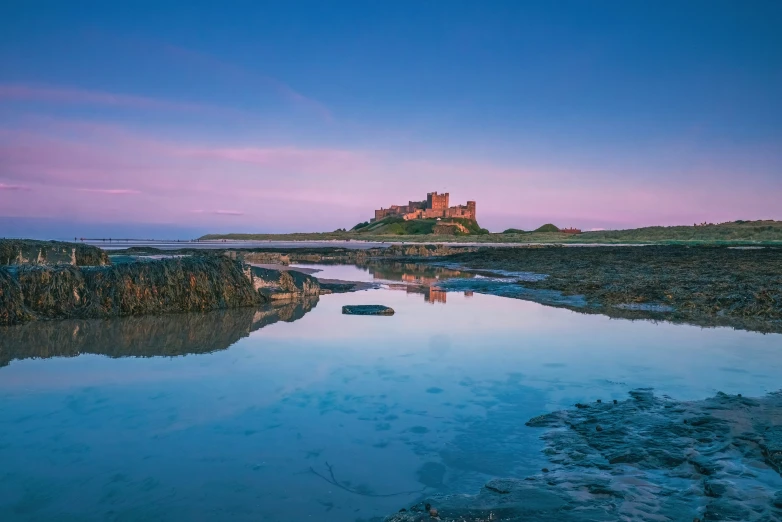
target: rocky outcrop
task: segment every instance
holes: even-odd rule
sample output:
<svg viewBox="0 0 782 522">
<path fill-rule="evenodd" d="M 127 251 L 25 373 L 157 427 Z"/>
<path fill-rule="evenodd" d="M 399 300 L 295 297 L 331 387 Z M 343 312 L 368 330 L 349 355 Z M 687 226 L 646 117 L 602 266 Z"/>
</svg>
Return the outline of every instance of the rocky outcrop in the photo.
<svg viewBox="0 0 782 522">
<path fill-rule="evenodd" d="M 102 266 L 110 264 L 109 258 L 104 251 L 96 247 L 83 244 L 52 241 L 41 241 L 21 239 L 0 239 L 0 265 L 43 265 Z"/>
<path fill-rule="evenodd" d="M 269 301 L 298 299 L 319 294 L 320 289 L 316 279 L 298 272 L 283 272 L 248 266 L 221 256 L 175 258 L 144 262 L 134 262 L 102 267 L 46 266 L 26 265 L 0 268 L 0 325 L 17 324 L 36 319 L 97 318 L 124 316 L 189 312 L 255 306 Z"/>
<path fill-rule="evenodd" d="M 782 504 L 778 490 L 782 471 L 782 393 L 774 393 L 758 400 L 721 394 L 703 401 L 683 402 L 654 396 L 650 390 L 636 390 L 627 401 L 576 405 L 576 409 L 552 413 L 531 419 L 527 426 L 549 429 L 543 436 L 547 446 L 544 452 L 551 462 L 540 474 L 522 479 L 512 478 L 491 480 L 477 495 L 457 495 L 432 497 L 387 518 L 387 522 L 429 521 L 431 508 L 437 509 L 437 520 L 452 522 L 507 521 L 575 522 L 629 520 L 642 522 L 663 521 L 727 521 L 760 522 L 782 520 Z"/>
<path fill-rule="evenodd" d="M 290 264 L 290 259 L 288 255 L 276 252 L 247 252 L 239 250 L 230 250 L 223 253 L 223 255 L 232 259 L 237 259 L 249 264 L 265 264 L 287 266 Z"/>
<path fill-rule="evenodd" d="M 245 266 L 244 271 L 253 288 L 266 300 L 293 300 L 308 296 L 316 296 L 320 294 L 320 286 L 315 278 L 297 271 L 281 271 L 251 266 Z"/>
</svg>

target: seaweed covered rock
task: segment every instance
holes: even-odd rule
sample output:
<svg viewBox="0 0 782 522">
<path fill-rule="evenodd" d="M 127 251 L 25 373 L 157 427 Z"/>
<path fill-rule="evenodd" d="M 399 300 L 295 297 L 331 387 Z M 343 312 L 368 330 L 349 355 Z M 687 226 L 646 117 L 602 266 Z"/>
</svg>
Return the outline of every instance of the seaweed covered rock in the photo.
<svg viewBox="0 0 782 522">
<path fill-rule="evenodd" d="M 240 263 L 221 257 L 194 257 L 98 267 L 48 266 L 21 265 L 9 268 L 0 268 L 0 324 L 15 324 L 33 319 L 91 318 L 198 311 L 259 305 L 263 300 L 246 276 Z"/>
<path fill-rule="evenodd" d="M 252 266 L 246 266 L 244 270 L 254 289 L 266 300 L 286 300 L 297 299 L 307 296 L 315 296 L 320 294 L 320 286 L 315 278 L 303 273 L 295 271 L 282 271 Z"/>
<path fill-rule="evenodd" d="M 0 325 L 16 324 L 35 319 L 98 318 L 137 315 L 192 312 L 253 306 L 275 300 L 292 300 L 319 295 L 320 289 L 316 279 L 298 272 L 283 272 L 247 266 L 223 256 L 195 256 L 142 262 L 132 262 L 100 267 L 22 265 L 13 267 L 0 267 Z"/>
<path fill-rule="evenodd" d="M 0 325 L 19 324 L 34 319 L 34 315 L 25 307 L 24 298 L 20 285 L 13 275 L 12 270 L 0 268 Z"/>
<path fill-rule="evenodd" d="M 51 241 L 43 241 L 23 239 L 0 239 L 0 265 L 59 265 L 63 264 L 78 266 L 101 266 L 110 264 L 107 254 L 99 248 L 86 244 Z"/>
</svg>

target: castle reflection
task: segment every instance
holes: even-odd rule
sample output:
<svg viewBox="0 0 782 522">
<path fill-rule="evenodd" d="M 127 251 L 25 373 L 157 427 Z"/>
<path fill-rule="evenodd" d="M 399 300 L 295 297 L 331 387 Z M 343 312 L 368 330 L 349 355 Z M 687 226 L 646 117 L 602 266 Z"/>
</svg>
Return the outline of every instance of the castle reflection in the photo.
<svg viewBox="0 0 782 522">
<path fill-rule="evenodd" d="M 475 278 L 474 274 L 447 268 L 420 264 L 383 261 L 371 261 L 364 265 L 375 280 L 386 281 L 401 281 L 406 284 L 388 284 L 389 288 L 397 290 L 403 290 L 410 294 L 421 294 L 427 302 L 434 304 L 439 303 L 445 304 L 447 300 L 447 292 L 436 287 L 437 283 L 446 279 L 465 278 Z M 464 297 L 471 297 L 474 292 L 465 290 Z"/>
</svg>

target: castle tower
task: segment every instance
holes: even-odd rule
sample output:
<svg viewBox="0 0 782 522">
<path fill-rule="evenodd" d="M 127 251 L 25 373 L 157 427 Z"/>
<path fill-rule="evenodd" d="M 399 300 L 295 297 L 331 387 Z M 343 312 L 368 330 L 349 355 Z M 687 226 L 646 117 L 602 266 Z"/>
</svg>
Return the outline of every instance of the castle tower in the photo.
<svg viewBox="0 0 782 522">
<path fill-rule="evenodd" d="M 427 208 L 435 210 L 441 210 L 443 211 L 449 207 L 449 193 L 445 193 L 440 195 L 439 196 L 437 192 L 427 193 Z"/>
<path fill-rule="evenodd" d="M 473 221 L 477 221 L 476 212 L 476 202 L 474 201 L 467 201 L 467 204 L 466 204 L 469 215 L 470 213 L 469 219 L 472 219 Z"/>
</svg>

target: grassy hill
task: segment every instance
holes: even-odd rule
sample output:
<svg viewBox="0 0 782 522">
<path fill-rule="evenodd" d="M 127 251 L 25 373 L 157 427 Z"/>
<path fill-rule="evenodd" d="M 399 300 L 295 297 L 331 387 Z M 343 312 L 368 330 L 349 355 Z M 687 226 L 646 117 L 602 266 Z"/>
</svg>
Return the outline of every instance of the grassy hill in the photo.
<svg viewBox="0 0 782 522">
<path fill-rule="evenodd" d="M 648 227 L 636 229 L 586 232 L 572 235 L 556 231 L 545 231 L 550 228 L 546 225 L 535 231 L 527 232 L 517 229 L 509 229 L 502 233 L 489 233 L 473 222 L 468 227 L 470 234 L 458 236 L 440 236 L 430 235 L 436 220 L 416 220 L 406 222 L 388 218 L 375 223 L 361 223 L 352 230 L 323 233 L 274 234 L 210 234 L 199 238 L 203 240 L 217 240 L 221 239 L 238 240 L 352 240 L 379 241 L 432 242 L 465 241 L 483 243 L 538 243 L 561 244 L 584 243 L 588 244 L 645 243 L 670 244 L 729 244 L 733 245 L 782 244 L 782 221 L 739 221 L 714 225 L 698 226 Z"/>
<path fill-rule="evenodd" d="M 438 223 L 437 219 L 422 219 L 405 221 L 402 217 L 391 216 L 373 223 L 365 222 L 357 225 L 350 231 L 359 234 L 402 235 L 421 235 L 432 234 L 434 228 Z M 456 235 L 481 234 L 489 234 L 488 230 L 481 229 L 477 222 L 468 219 L 452 218 L 450 219 L 442 219 L 439 223 L 458 223 L 468 230 L 467 234 L 458 231 Z"/>
<path fill-rule="evenodd" d="M 728 242 L 782 242 L 782 221 L 740 221 L 718 224 L 699 226 L 648 227 L 626 230 L 586 232 L 577 236 L 573 239 L 584 240 L 592 242 L 709 242 L 713 243 Z"/>
</svg>

